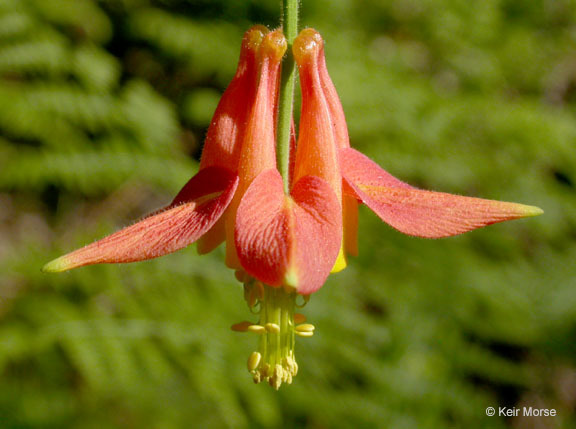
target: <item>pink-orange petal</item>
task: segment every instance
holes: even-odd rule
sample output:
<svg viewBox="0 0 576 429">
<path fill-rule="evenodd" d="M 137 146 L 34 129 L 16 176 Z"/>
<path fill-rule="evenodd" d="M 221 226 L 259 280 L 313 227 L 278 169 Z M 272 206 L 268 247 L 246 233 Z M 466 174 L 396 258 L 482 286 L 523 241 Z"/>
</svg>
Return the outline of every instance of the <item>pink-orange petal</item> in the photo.
<svg viewBox="0 0 576 429">
<path fill-rule="evenodd" d="M 341 246 L 343 229 L 340 203 L 336 194 L 328 183 L 315 176 L 305 176 L 296 183 L 291 192 L 291 197 L 295 203 L 294 214 L 296 243 L 293 252 L 294 257 L 291 269 L 287 274 L 288 285 L 296 287 L 299 293 L 306 295 L 314 292 L 322 286 L 333 267 Z"/>
<path fill-rule="evenodd" d="M 277 170 L 271 169 L 260 174 L 249 187 L 239 207 L 236 220 L 235 241 L 239 258 L 242 265 L 249 274 L 270 285 L 275 286 L 285 285 L 293 287 L 303 294 L 310 294 L 322 286 L 330 272 L 338 253 L 342 238 L 342 228 L 339 201 L 331 188 L 324 180 L 311 176 L 302 177 L 295 185 L 290 196 L 284 195 L 281 177 Z"/>
<path fill-rule="evenodd" d="M 209 167 L 201 171 L 188 182 L 170 206 L 145 218 L 134 224 L 89 245 L 61 257 L 45 265 L 42 271 L 51 272 L 59 272 L 87 265 L 103 263 L 125 263 L 155 258 L 182 249 L 195 241 L 214 225 L 231 201 L 238 183 L 238 178 L 232 171 L 219 167 Z"/>
<path fill-rule="evenodd" d="M 359 183 L 370 186 L 415 189 L 414 187 L 398 179 L 382 169 L 379 165 L 357 150 L 350 148 L 344 148 L 339 150 L 339 158 L 342 175 L 352 183 Z M 346 182 L 344 186 L 346 189 Z"/>
<path fill-rule="evenodd" d="M 440 238 L 456 235 L 498 222 L 542 214 L 542 210 L 536 207 L 513 203 L 490 200 L 416 189 L 395 178 L 364 156 L 355 151 L 347 149 L 341 152 L 341 163 L 344 181 L 344 189 L 347 194 L 352 195 L 372 209 L 382 220 L 401 232 L 410 235 L 427 238 Z"/>
</svg>

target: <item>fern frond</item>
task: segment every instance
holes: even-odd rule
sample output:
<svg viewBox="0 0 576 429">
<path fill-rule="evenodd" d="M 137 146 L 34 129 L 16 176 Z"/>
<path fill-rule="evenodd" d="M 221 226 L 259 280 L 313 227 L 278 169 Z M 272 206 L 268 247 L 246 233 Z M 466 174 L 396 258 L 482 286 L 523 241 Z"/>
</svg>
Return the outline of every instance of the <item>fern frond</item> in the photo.
<svg viewBox="0 0 576 429">
<path fill-rule="evenodd" d="M 136 178 L 173 191 L 179 189 L 193 174 L 195 169 L 192 163 L 181 158 L 177 159 L 163 158 L 153 155 L 125 151 L 87 151 L 67 153 L 20 148 L 19 150 L 4 150 L 3 158 L 0 162 L 0 188 L 29 190 L 42 188 L 49 183 L 70 191 L 93 195 L 111 191 L 130 178 Z"/>
<path fill-rule="evenodd" d="M 188 65 L 188 73 L 198 78 L 213 74 L 225 85 L 234 68 L 227 65 L 235 63 L 238 54 L 237 41 L 242 36 L 237 28 L 224 22 L 198 22 L 157 9 L 147 8 L 138 11 L 131 16 L 129 22 L 130 32 L 137 38 L 147 42 L 159 50 L 163 54 Z"/>
</svg>

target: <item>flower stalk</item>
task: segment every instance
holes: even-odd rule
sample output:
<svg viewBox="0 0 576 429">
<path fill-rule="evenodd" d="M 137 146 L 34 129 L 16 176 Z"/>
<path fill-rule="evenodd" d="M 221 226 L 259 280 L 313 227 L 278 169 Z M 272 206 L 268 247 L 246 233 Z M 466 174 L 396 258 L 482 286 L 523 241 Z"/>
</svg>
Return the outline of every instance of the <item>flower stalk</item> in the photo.
<svg viewBox="0 0 576 429">
<path fill-rule="evenodd" d="M 283 62 L 282 74 L 280 88 L 278 120 L 277 133 L 277 167 L 282 177 L 284 188 L 284 193 L 289 195 L 290 187 L 290 171 L 289 166 L 291 145 L 290 144 L 291 139 L 295 81 L 296 77 L 295 69 L 295 65 L 292 53 L 292 44 L 298 32 L 298 9 L 299 5 L 298 0 L 283 0 L 282 9 L 282 18 L 283 30 L 288 44 L 287 55 Z"/>
</svg>

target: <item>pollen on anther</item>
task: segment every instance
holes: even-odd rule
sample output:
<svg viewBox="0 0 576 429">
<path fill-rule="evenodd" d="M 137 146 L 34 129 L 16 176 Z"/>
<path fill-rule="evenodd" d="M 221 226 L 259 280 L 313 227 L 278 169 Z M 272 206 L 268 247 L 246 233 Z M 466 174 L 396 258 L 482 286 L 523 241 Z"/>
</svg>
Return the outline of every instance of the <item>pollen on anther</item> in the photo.
<svg viewBox="0 0 576 429">
<path fill-rule="evenodd" d="M 266 332 L 266 330 L 264 326 L 254 324 L 250 326 L 247 329 L 248 332 L 254 332 L 252 333 L 262 334 Z"/>
<path fill-rule="evenodd" d="M 309 332 L 295 331 L 295 334 L 302 337 L 312 337 L 314 334 L 314 332 Z"/>
<path fill-rule="evenodd" d="M 280 327 L 278 324 L 274 323 L 266 323 L 265 328 L 267 332 L 274 333 L 279 333 L 280 331 Z"/>
<path fill-rule="evenodd" d="M 295 330 L 298 332 L 312 332 L 315 330 L 315 326 L 311 324 L 301 324 L 297 326 L 296 325 Z"/>
<path fill-rule="evenodd" d="M 262 357 L 260 353 L 256 352 L 252 352 L 248 359 L 247 366 L 249 371 L 254 371 L 259 365 Z"/>
</svg>

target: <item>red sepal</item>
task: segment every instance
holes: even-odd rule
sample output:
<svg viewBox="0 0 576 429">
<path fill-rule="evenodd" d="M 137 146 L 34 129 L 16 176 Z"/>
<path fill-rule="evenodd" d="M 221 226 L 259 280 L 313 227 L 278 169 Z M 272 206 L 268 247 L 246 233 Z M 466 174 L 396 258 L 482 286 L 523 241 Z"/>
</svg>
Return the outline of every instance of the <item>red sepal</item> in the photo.
<svg viewBox="0 0 576 429">
<path fill-rule="evenodd" d="M 352 149 L 342 149 L 339 154 L 344 183 L 344 192 L 355 197 L 373 210 L 382 220 L 401 232 L 410 235 L 427 238 L 441 238 L 459 234 L 491 224 L 508 220 L 537 215 L 543 213 L 539 208 L 515 203 L 503 202 L 416 189 L 392 176 L 364 155 Z"/>
<path fill-rule="evenodd" d="M 102 239 L 50 262 L 44 267 L 44 271 L 63 271 L 87 265 L 103 263 L 122 263 L 140 261 L 158 257 L 182 249 L 195 241 L 214 225 L 231 201 L 238 184 L 238 176 L 226 168 L 218 167 L 209 167 L 202 170 L 188 182 L 169 206 L 144 218 L 138 222 Z"/>
</svg>

